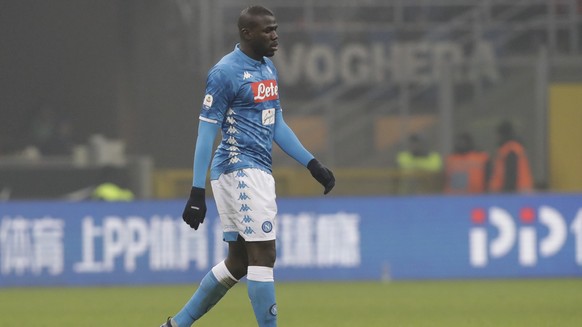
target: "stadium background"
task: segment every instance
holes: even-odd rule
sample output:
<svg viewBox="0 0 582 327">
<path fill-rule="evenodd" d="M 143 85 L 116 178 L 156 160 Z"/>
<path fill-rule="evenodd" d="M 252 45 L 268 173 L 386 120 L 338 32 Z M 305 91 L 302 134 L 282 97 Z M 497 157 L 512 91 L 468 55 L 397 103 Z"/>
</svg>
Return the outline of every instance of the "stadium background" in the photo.
<svg viewBox="0 0 582 327">
<path fill-rule="evenodd" d="M 279 258 L 282 280 L 380 280 L 528 278 L 578 277 L 582 275 L 582 151 L 582 85 L 581 36 L 582 4 L 577 0 L 495 0 L 473 1 L 437 0 L 285 1 L 274 0 L 260 2 L 274 11 L 278 19 L 281 48 L 274 58 L 280 73 L 281 98 L 286 119 L 306 146 L 335 170 L 338 182 L 331 198 L 320 198 L 318 186 L 303 169 L 277 149 L 274 156 L 278 195 L 290 232 L 282 236 L 296 255 Z M 119 241 L 120 236 L 156 226 L 160 217 L 180 223 L 181 203 L 190 186 L 193 147 L 206 74 L 210 66 L 233 47 L 237 37 L 235 22 L 242 7 L 252 2 L 228 0 L 120 1 L 25 1 L 4 1 L 0 7 L 0 90 L 0 286 L 184 283 L 198 279 L 207 267 L 193 260 L 185 271 L 179 261 L 165 262 L 167 271 L 156 271 L 150 263 L 155 253 L 154 242 Z M 419 196 L 398 192 L 402 176 L 395 167 L 395 155 L 411 133 L 419 133 L 443 156 L 450 154 L 455 133 L 471 131 L 479 147 L 493 154 L 495 147 L 494 129 L 502 119 L 513 122 L 528 151 L 536 184 L 535 195 L 466 196 L 456 197 L 442 195 L 442 179 L 437 175 L 417 175 Z M 330 253 L 320 257 L 318 250 L 300 247 L 302 228 L 324 225 L 334 218 L 350 224 L 354 214 L 360 223 L 354 243 L 359 245 L 361 258 Z M 61 118 L 74 123 L 71 137 L 75 147 L 71 155 L 43 156 L 32 146 L 31 125 L 48 106 Z M 139 201 L 121 204 L 84 201 L 93 187 L 106 180 L 131 188 Z M 537 293 L 530 298 L 547 298 L 547 302 L 531 303 L 533 317 L 549 307 L 572 318 L 558 325 L 576 325 L 582 319 L 571 304 L 580 302 L 579 296 L 564 297 L 559 308 L 550 306 L 556 300 Z M 411 305 L 414 297 L 403 300 L 402 307 L 420 313 L 441 300 L 442 292 L 476 285 L 447 284 L 422 306 Z M 49 251 L 38 249 L 48 238 L 35 239 L 34 226 L 48 222 L 45 218 L 61 220 L 48 236 Z M 18 313 L 30 299 L 17 287 L 4 295 L 16 298 L 10 310 Z M 470 325 L 463 321 L 444 321 L 427 313 L 428 321 L 402 325 L 442 325 Z M 511 234 L 504 248 L 478 247 L 480 229 L 491 244 Z M 214 247 L 211 225 L 203 232 L 208 236 L 207 266 L 221 249 Z M 79 263 L 93 263 L 98 275 L 78 274 Z M 507 309 L 499 308 L 473 325 L 501 325 L 488 319 Z M 320 244 L 317 228 L 312 236 L 313 246 L 334 244 L 332 238 Z M 49 259 L 57 253 L 63 265 L 36 259 L 43 254 Z M 96 230 L 109 232 L 86 234 L 87 214 Z M 85 253 L 86 239 L 103 249 Z M 508 315 L 514 325 L 528 325 L 519 317 Z M 525 289 L 547 289 L 544 284 L 526 284 Z M 412 282 L 401 294 L 425 285 Z M 513 289 L 516 281 L 490 288 Z M 561 290 L 579 288 L 579 278 Z M 19 323 L 3 313 L 3 322 Z M 471 304 L 474 294 L 461 294 Z M 377 301 L 396 289 L 392 285 Z M 383 291 L 387 284 L 370 287 Z M 492 297 L 486 305 L 493 305 L 498 298 Z M 111 236 L 108 249 L 104 235 Z"/>
<path fill-rule="evenodd" d="M 579 145 L 580 115 L 574 105 L 580 92 L 564 90 L 564 84 L 574 87 L 581 81 L 579 1 L 366 1 L 265 1 L 279 16 L 281 49 L 275 59 L 281 74 L 281 97 L 287 119 L 307 146 L 319 157 L 336 169 L 343 183 L 339 183 L 335 194 L 394 194 L 398 177 L 388 171 L 394 167 L 394 155 L 411 133 L 420 133 L 444 156 L 450 152 L 454 133 L 465 131 L 473 132 L 477 146 L 492 153 L 495 148 L 494 127 L 503 119 L 512 120 L 529 153 L 538 189 L 579 190 L 582 186 L 582 175 L 577 168 L 582 160 L 574 149 Z M 85 173 L 73 174 L 57 176 L 62 188 L 47 190 L 33 181 L 51 174 L 32 175 L 21 171 L 29 160 L 19 160 L 30 141 L 30 123 L 44 106 L 53 107 L 60 117 L 74 122 L 72 137 L 75 144 L 86 145 L 92 163 L 98 162 L 95 133 L 122 143 L 124 158 L 100 160 L 132 165 L 133 175 L 123 169 L 115 177 L 124 181 L 142 198 L 181 197 L 190 180 L 193 145 L 206 74 L 210 66 L 233 47 L 237 36 L 235 22 L 243 1 L 107 1 L 63 2 L 8 1 L 2 7 L 3 71 L 0 128 L 4 186 L 14 198 L 60 197 L 100 180 L 79 155 Z M 295 164 L 277 149 L 275 159 L 280 195 L 315 194 L 315 184 L 306 184 Z M 439 186 L 427 185 L 429 192 L 439 192 Z"/>
</svg>

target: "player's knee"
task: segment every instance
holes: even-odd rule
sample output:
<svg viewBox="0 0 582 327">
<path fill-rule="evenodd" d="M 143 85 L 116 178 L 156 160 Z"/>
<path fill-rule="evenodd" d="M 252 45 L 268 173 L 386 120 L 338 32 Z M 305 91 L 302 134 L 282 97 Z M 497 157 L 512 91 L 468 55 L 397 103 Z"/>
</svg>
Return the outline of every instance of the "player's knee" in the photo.
<svg viewBox="0 0 582 327">
<path fill-rule="evenodd" d="M 225 261 L 225 263 L 228 269 L 233 276 L 234 277 L 239 280 L 247 274 L 248 265 L 248 261 L 246 257 L 236 256 L 228 256 Z"/>
</svg>

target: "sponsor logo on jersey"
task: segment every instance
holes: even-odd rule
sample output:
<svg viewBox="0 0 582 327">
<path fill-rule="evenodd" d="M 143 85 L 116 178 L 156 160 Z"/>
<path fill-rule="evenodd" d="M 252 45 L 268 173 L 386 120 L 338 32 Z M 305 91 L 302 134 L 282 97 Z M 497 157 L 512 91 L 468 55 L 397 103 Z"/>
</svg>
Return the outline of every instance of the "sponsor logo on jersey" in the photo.
<svg viewBox="0 0 582 327">
<path fill-rule="evenodd" d="M 254 100 L 255 103 L 258 103 L 266 101 L 278 99 L 278 86 L 276 80 L 265 80 L 263 81 L 251 83 L 251 87 L 253 92 Z"/>
<path fill-rule="evenodd" d="M 204 99 L 203 104 L 203 105 L 205 109 L 209 109 L 212 105 L 213 101 L 213 96 L 209 94 L 207 94 Z"/>
<path fill-rule="evenodd" d="M 269 109 L 267 109 L 262 111 L 262 124 L 265 125 L 271 125 L 275 123 L 275 109 L 273 108 Z"/>
<path fill-rule="evenodd" d="M 245 71 L 243 74 L 243 80 L 249 79 L 253 77 L 248 71 Z"/>
</svg>

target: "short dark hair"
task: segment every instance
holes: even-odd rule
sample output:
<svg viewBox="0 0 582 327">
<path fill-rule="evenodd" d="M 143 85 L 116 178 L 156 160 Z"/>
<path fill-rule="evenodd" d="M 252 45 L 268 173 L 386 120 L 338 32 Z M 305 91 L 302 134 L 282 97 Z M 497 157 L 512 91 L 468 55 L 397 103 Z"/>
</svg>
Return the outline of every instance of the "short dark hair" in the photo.
<svg viewBox="0 0 582 327">
<path fill-rule="evenodd" d="M 274 16 L 273 12 L 267 8 L 259 5 L 254 5 L 246 8 L 241 11 L 238 21 L 238 27 L 239 31 L 244 28 L 253 28 L 257 21 L 252 18 L 258 16 Z"/>
</svg>

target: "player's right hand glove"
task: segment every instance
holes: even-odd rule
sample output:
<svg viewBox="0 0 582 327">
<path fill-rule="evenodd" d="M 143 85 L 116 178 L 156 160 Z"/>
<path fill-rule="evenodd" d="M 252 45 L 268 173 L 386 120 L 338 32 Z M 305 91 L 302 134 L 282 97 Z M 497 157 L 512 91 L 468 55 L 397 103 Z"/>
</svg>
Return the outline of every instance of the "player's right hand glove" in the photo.
<svg viewBox="0 0 582 327">
<path fill-rule="evenodd" d="M 183 220 L 192 228 L 196 230 L 198 229 L 199 225 L 203 223 L 205 218 L 206 212 L 207 211 L 205 199 L 205 189 L 196 187 L 192 187 L 191 191 L 190 196 L 184 209 L 182 216 Z"/>
<path fill-rule="evenodd" d="M 314 159 L 310 160 L 307 166 L 312 175 L 318 182 L 324 186 L 324 194 L 328 193 L 332 190 L 335 185 L 335 178 L 331 170 L 321 164 L 318 160 L 314 158 Z"/>
</svg>

